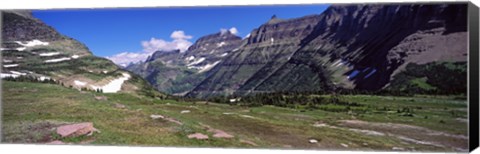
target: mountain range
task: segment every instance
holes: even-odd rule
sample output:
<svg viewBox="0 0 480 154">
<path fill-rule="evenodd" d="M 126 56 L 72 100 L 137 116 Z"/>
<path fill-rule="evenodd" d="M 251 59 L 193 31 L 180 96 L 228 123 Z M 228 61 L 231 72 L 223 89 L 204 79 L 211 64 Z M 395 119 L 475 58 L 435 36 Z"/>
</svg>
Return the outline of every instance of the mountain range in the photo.
<svg viewBox="0 0 480 154">
<path fill-rule="evenodd" d="M 386 90 L 410 92 L 466 93 L 467 29 L 467 4 L 403 4 L 333 5 L 320 14 L 291 19 L 281 19 L 275 16 L 250 32 L 249 36 L 243 39 L 228 32 L 221 32 L 201 37 L 186 52 L 174 51 L 157 51 L 144 62 L 130 65 L 126 69 L 140 75 L 161 91 L 176 95 L 200 98 L 229 95 L 243 95 L 274 92 L 331 92 L 343 90 L 376 91 Z"/>
</svg>

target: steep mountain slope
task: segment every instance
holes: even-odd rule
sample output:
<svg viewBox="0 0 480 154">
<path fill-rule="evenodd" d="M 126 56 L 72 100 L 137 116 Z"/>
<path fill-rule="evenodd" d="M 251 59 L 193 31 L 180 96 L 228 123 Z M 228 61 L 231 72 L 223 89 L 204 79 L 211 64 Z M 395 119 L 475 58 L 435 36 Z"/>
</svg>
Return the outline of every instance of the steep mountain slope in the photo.
<svg viewBox="0 0 480 154">
<path fill-rule="evenodd" d="M 317 24 L 315 31 L 303 41 L 303 48 L 293 57 L 313 57 L 318 53 L 327 53 L 330 70 L 339 70 L 335 67 L 343 67 L 345 71 L 339 71 L 344 77 L 338 83 L 351 86 L 345 86 L 358 89 L 377 90 L 388 84 L 392 76 L 401 71 L 409 63 L 416 63 L 423 64 L 438 61 L 466 61 L 467 48 L 466 15 L 467 6 L 463 4 L 437 5 L 427 4 L 429 5 L 374 5 L 352 6 L 335 6 L 326 11 L 325 22 Z M 332 66 L 336 61 L 340 65 Z M 317 44 L 328 44 L 320 47 Z"/>
<path fill-rule="evenodd" d="M 296 19 L 286 20 L 281 20 L 274 16 L 267 23 L 252 31 L 246 41 L 247 43 L 225 59 L 219 66 L 214 74 L 210 76 L 192 91 L 188 95 L 197 95 L 223 93 L 227 93 L 231 94 L 235 91 L 239 92 L 242 86 L 251 87 L 256 87 L 256 84 L 271 76 L 273 72 L 286 62 L 299 47 L 298 45 L 303 38 L 310 34 L 316 24 L 320 19 L 318 15 L 314 15 Z"/>
<path fill-rule="evenodd" d="M 179 50 L 171 51 L 158 51 L 153 54 L 144 62 L 128 66 L 126 69 L 138 74 L 146 79 L 160 91 L 178 95 L 182 95 L 191 90 L 195 86 L 209 75 L 209 71 L 223 60 L 223 58 L 233 53 L 236 48 L 240 46 L 242 42 L 241 38 L 233 34 L 229 31 L 225 31 L 205 36 L 200 38 L 184 52 L 180 52 Z"/>
<path fill-rule="evenodd" d="M 280 20 L 274 17 L 267 23 L 252 31 L 247 43 L 232 55 L 225 58 L 222 63 L 215 68 L 216 72 L 203 81 L 190 92 L 187 96 L 200 97 L 228 94 L 243 94 L 263 92 L 288 91 L 329 91 L 340 88 L 366 90 L 378 90 L 388 86 L 389 82 L 410 63 L 425 64 L 433 62 L 463 62 L 467 61 L 466 4 L 455 4 L 373 5 L 341 5 L 331 6 L 323 14 L 287 20 Z"/>
<path fill-rule="evenodd" d="M 119 91 L 136 93 L 139 92 L 153 94 L 150 86 L 141 78 L 117 67 L 114 63 L 106 59 L 93 56 L 87 47 L 81 43 L 73 39 L 59 33 L 54 29 L 41 21 L 33 17 L 29 11 L 2 11 L 2 17 L 3 21 L 2 30 L 2 67 L 1 78 L 9 80 L 51 81 L 69 87 L 114 93 Z"/>
</svg>

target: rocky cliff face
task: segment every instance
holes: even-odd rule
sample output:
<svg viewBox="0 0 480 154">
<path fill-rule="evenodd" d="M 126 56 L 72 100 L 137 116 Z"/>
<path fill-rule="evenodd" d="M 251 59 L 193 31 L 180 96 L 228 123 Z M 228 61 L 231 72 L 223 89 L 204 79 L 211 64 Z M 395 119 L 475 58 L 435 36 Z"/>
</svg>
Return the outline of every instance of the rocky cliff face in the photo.
<svg viewBox="0 0 480 154">
<path fill-rule="evenodd" d="M 348 85 L 353 88 L 359 89 L 376 90 L 386 86 L 394 73 L 400 71 L 407 63 L 426 63 L 436 61 L 466 61 L 466 41 L 467 37 L 466 30 L 466 14 L 467 6 L 462 4 L 453 5 L 429 5 L 371 5 L 349 6 L 335 6 L 330 8 L 325 12 L 326 16 L 315 28 L 314 32 L 303 40 L 301 49 L 295 57 L 312 57 L 318 55 L 315 53 L 325 53 L 330 64 L 328 68 L 335 71 L 343 67 L 347 71 L 339 71 L 347 80 L 343 79 L 338 84 Z M 331 66 L 338 61 L 339 65 Z M 318 44 L 323 44 L 319 48 Z"/>
<path fill-rule="evenodd" d="M 405 66 L 410 63 L 416 63 L 421 64 L 440 61 L 466 61 L 467 51 L 466 16 L 467 4 L 451 4 L 447 5 L 431 4 L 416 4 L 414 5 L 337 5 L 329 7 L 323 14 L 288 20 L 282 20 L 275 17 L 260 27 L 252 31 L 247 43 L 239 48 L 237 52 L 225 58 L 222 63 L 214 68 L 216 72 L 209 76 L 191 91 L 187 96 L 202 97 L 227 94 L 244 94 L 262 92 L 289 91 L 329 91 L 340 88 L 367 90 L 378 90 L 387 86 L 397 73 L 403 71 Z"/>
<path fill-rule="evenodd" d="M 26 11 L 16 12 L 2 11 L 3 22 L 2 29 L 2 39 L 5 41 L 28 41 L 36 39 L 47 41 L 53 41 L 62 39 L 66 39 L 51 27 L 40 21 L 32 16 L 30 11 Z"/>
<path fill-rule="evenodd" d="M 29 11 L 2 11 L 2 46 L 1 50 L 2 54 L 2 70 L 1 75 L 2 79 L 26 81 L 41 81 L 45 82 L 53 80 L 58 84 L 79 89 L 100 90 L 104 92 L 145 92 L 150 91 L 151 87 L 141 78 L 117 67 L 114 63 L 106 59 L 93 56 L 86 46 L 81 43 L 58 32 L 38 19 L 34 18 Z"/>
</svg>

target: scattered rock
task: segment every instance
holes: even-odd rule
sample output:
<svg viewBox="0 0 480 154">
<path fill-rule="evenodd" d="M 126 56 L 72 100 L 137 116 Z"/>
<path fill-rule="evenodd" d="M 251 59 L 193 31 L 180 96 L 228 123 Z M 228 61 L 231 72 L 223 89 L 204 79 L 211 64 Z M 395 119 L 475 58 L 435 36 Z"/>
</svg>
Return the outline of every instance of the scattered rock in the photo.
<svg viewBox="0 0 480 154">
<path fill-rule="evenodd" d="M 45 144 L 50 144 L 61 145 L 65 144 L 65 143 L 59 140 L 54 140 L 56 141 L 49 142 Z"/>
<path fill-rule="evenodd" d="M 167 118 L 169 117 L 163 119 L 165 119 L 165 120 L 175 123 L 179 125 L 183 125 L 184 124 L 179 121 L 175 119 L 171 118 Z"/>
<path fill-rule="evenodd" d="M 234 136 L 227 133 L 221 130 L 215 129 L 211 129 L 207 131 L 210 132 L 214 133 L 213 137 L 216 138 L 233 138 Z"/>
<path fill-rule="evenodd" d="M 366 143 L 361 143 L 365 146 L 368 146 L 370 144 Z"/>
<path fill-rule="evenodd" d="M 233 138 L 234 136 L 225 132 L 225 131 L 217 129 L 215 129 L 205 124 L 201 123 L 200 124 L 203 128 L 204 126 L 206 130 L 207 129 L 208 132 L 214 133 L 213 137 L 216 138 Z"/>
<path fill-rule="evenodd" d="M 62 136 L 60 137 L 74 137 L 84 135 L 90 134 L 88 133 L 98 132 L 98 130 L 93 127 L 93 123 L 89 122 L 84 122 L 86 123 L 81 123 L 65 125 L 58 127 L 56 132 L 58 132 L 56 133 Z"/>
<path fill-rule="evenodd" d="M 107 100 L 109 99 L 105 96 L 95 96 L 93 97 L 97 100 Z"/>
<path fill-rule="evenodd" d="M 392 147 L 392 150 L 397 151 L 404 151 L 406 149 L 399 147 Z"/>
<path fill-rule="evenodd" d="M 153 120 L 160 119 L 167 120 L 167 121 L 175 123 L 179 125 L 183 125 L 184 124 L 179 121 L 175 119 L 167 117 L 160 115 L 150 115 L 150 116 Z"/>
<path fill-rule="evenodd" d="M 290 145 L 283 145 L 284 148 L 292 148 L 294 146 Z"/>
<path fill-rule="evenodd" d="M 236 113 L 230 113 L 226 112 L 222 114 L 227 115 L 231 115 Z"/>
<path fill-rule="evenodd" d="M 241 139 L 240 142 L 243 143 L 248 144 L 254 146 L 259 146 L 257 144 L 251 141 Z"/>
<path fill-rule="evenodd" d="M 122 104 L 118 103 L 115 103 L 114 106 L 115 108 L 119 108 L 122 109 L 126 108 L 126 106 Z"/>
<path fill-rule="evenodd" d="M 165 117 L 161 115 L 150 115 L 151 118 L 155 120 L 156 119 L 164 119 Z"/>
<path fill-rule="evenodd" d="M 315 144 L 313 143 L 318 143 L 318 140 L 314 139 L 309 139 L 309 143 Z"/>
<path fill-rule="evenodd" d="M 196 134 L 191 134 L 187 136 L 189 137 L 187 138 L 192 139 L 192 138 L 200 140 L 204 140 L 210 138 L 208 136 L 201 133 L 194 133 Z"/>
<path fill-rule="evenodd" d="M 346 147 L 346 148 L 350 146 L 349 145 L 342 143 L 341 142 L 341 146 Z"/>
<path fill-rule="evenodd" d="M 192 111 L 188 110 L 183 110 L 179 113 L 183 114 L 186 113 L 190 113 Z"/>
<path fill-rule="evenodd" d="M 255 117 L 248 115 L 239 115 L 242 117 L 255 119 Z"/>
<path fill-rule="evenodd" d="M 316 122 L 312 125 L 315 127 L 327 127 L 328 125 L 322 122 L 318 121 L 319 122 Z"/>
</svg>

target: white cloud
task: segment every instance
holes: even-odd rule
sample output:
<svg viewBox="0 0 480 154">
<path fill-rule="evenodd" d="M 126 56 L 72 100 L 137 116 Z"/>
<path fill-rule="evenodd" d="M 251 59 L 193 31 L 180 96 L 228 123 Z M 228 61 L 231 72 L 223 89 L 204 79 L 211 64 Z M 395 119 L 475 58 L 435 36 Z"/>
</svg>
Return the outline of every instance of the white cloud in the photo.
<svg viewBox="0 0 480 154">
<path fill-rule="evenodd" d="M 166 51 L 166 52 L 179 49 L 181 52 L 185 52 L 193 43 L 188 40 L 194 37 L 190 35 L 186 35 L 184 31 L 179 30 L 173 32 L 170 36 L 173 41 L 167 41 L 162 39 L 158 39 L 153 37 L 149 40 L 145 41 L 140 41 L 144 51 L 134 52 L 124 52 L 111 56 L 105 57 L 111 60 L 115 63 L 119 65 L 125 66 L 132 62 L 135 63 L 143 61 L 156 51 Z"/>
<path fill-rule="evenodd" d="M 238 31 L 236 27 L 231 27 L 230 29 L 222 28 L 220 30 L 221 35 L 226 34 L 227 32 L 231 32 L 229 33 L 236 35 L 238 34 Z"/>
<path fill-rule="evenodd" d="M 188 35 L 185 35 L 184 31 L 174 31 L 171 35 L 170 37 L 175 40 L 181 39 L 184 40 L 188 39 L 192 39 L 192 36 Z"/>
<path fill-rule="evenodd" d="M 161 50 L 166 51 L 176 50 L 178 49 L 182 52 L 186 51 L 191 44 L 193 43 L 188 40 L 193 38 L 189 35 L 185 35 L 184 31 L 175 31 L 169 36 L 174 40 L 172 41 L 168 41 L 161 39 L 152 38 L 148 41 L 142 41 L 142 43 L 143 51 L 153 53 L 153 52 Z"/>
<path fill-rule="evenodd" d="M 238 32 L 238 31 L 236 27 L 233 27 L 229 29 L 230 33 L 234 34 L 235 36 Z"/>
</svg>

